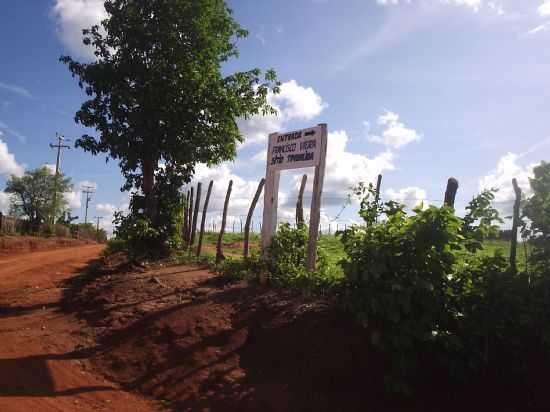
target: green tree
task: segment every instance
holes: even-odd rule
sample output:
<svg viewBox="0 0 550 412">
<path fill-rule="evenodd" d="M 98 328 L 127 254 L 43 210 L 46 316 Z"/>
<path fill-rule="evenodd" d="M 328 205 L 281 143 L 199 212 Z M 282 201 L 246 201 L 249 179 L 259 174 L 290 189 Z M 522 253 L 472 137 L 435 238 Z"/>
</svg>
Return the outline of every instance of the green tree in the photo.
<svg viewBox="0 0 550 412">
<path fill-rule="evenodd" d="M 167 191 L 176 193 L 183 184 L 190 181 L 197 163 L 215 164 L 235 157 L 237 143 L 242 141 L 236 120 L 254 115 L 276 113 L 266 100 L 270 91 L 277 93 L 279 88 L 274 71 L 269 69 L 264 76 L 259 68 L 227 75 L 222 74 L 222 67 L 230 58 L 238 56 L 236 40 L 247 36 L 247 31 L 234 21 L 232 13 L 223 0 L 106 0 L 105 7 L 108 16 L 101 24 L 84 31 L 84 43 L 94 48 L 97 60 L 90 63 L 80 63 L 67 56 L 61 58 L 90 98 L 76 114 L 76 122 L 99 131 L 99 138 L 84 134 L 75 145 L 95 155 L 102 153 L 118 161 L 126 182 L 122 190 L 134 189 L 131 213 L 135 215 L 142 210 L 154 229 L 160 230 L 164 221 L 171 219 L 162 213 L 171 206 L 161 204 L 163 200 L 182 204 L 180 196 L 164 196 Z"/>
<path fill-rule="evenodd" d="M 526 218 L 526 224 L 522 231 L 523 236 L 528 238 L 530 242 L 534 247 L 534 251 L 531 257 L 532 263 L 543 268 L 547 269 L 550 261 L 550 163 L 542 162 L 540 165 L 534 168 L 534 177 L 530 179 L 530 184 L 533 194 L 525 203 L 523 210 L 523 217 Z"/>
<path fill-rule="evenodd" d="M 51 217 L 54 212 L 53 197 L 55 186 L 56 176 L 46 167 L 41 167 L 27 172 L 21 177 L 13 176 L 7 181 L 5 192 L 11 194 L 11 212 L 17 216 L 28 218 L 31 232 L 37 232 L 41 224 L 47 222 L 51 222 Z M 57 189 L 58 193 L 62 193 L 69 192 L 72 188 L 71 179 L 61 174 L 58 176 Z M 56 217 L 62 216 L 67 209 L 67 202 L 63 196 L 58 196 L 57 203 Z"/>
</svg>

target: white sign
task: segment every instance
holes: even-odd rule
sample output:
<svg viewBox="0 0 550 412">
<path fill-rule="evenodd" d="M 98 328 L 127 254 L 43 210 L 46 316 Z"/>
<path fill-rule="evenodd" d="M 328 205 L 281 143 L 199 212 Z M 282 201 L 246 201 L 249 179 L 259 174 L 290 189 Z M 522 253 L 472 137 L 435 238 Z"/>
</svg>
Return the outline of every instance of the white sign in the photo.
<svg viewBox="0 0 550 412">
<path fill-rule="evenodd" d="M 269 136 L 269 140 L 267 158 L 267 166 L 269 171 L 278 171 L 282 170 L 318 166 L 321 158 L 321 150 L 323 134 L 321 125 L 311 128 L 285 133 L 274 133 Z"/>
<path fill-rule="evenodd" d="M 321 198 L 325 172 L 327 147 L 328 128 L 326 124 L 321 124 L 311 128 L 288 133 L 273 133 L 269 135 L 264 200 L 262 235 L 262 246 L 263 252 L 266 257 L 273 236 L 276 232 L 277 228 L 278 191 L 281 170 L 315 166 L 315 172 L 313 186 L 312 201 L 310 211 L 307 268 L 310 272 L 315 270 L 315 266 L 317 254 L 317 239 L 320 220 Z M 261 281 L 265 282 L 265 275 L 261 275 Z"/>
</svg>

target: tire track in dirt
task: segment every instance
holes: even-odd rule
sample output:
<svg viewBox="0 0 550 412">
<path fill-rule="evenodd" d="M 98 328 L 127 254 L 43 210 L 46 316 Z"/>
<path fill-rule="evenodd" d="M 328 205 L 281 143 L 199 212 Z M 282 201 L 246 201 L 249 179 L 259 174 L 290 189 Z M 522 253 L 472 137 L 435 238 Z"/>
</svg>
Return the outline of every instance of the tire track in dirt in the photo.
<svg viewBox="0 0 550 412">
<path fill-rule="evenodd" d="M 159 411 L 160 407 L 134 394 L 122 391 L 114 384 L 95 374 L 88 359 L 93 350 L 94 340 L 83 331 L 81 323 L 72 315 L 61 311 L 60 304 L 63 292 L 62 282 L 73 276 L 99 255 L 104 246 L 98 244 L 79 247 L 13 255 L 0 257 L 0 412 L 53 411 L 125 411 L 140 412 Z"/>
</svg>

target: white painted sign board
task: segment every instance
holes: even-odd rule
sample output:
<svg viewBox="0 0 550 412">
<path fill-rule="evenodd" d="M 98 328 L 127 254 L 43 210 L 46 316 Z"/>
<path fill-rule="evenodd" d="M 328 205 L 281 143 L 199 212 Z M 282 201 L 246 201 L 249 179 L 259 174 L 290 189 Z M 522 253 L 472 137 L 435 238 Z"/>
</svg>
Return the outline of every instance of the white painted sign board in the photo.
<svg viewBox="0 0 550 412">
<path fill-rule="evenodd" d="M 267 165 L 269 170 L 282 170 L 318 166 L 321 158 L 322 134 L 322 125 L 310 128 L 287 133 L 274 133 L 269 136 L 268 149 L 267 157 L 268 161 Z"/>
<path fill-rule="evenodd" d="M 321 124 L 317 126 L 287 133 L 273 133 L 269 135 L 267 158 L 262 233 L 262 249 L 265 256 L 271 240 L 277 229 L 277 215 L 279 182 L 281 170 L 311 167 L 315 167 L 312 202 L 310 212 L 307 268 L 311 271 L 315 269 L 316 257 L 316 249 L 320 217 L 321 197 L 325 171 L 327 144 L 327 124 Z"/>
</svg>

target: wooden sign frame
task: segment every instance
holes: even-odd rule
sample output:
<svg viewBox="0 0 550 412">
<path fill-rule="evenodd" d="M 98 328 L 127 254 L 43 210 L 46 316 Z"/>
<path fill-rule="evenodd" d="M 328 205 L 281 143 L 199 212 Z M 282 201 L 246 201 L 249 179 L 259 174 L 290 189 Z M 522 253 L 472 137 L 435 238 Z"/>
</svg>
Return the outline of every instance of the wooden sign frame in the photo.
<svg viewBox="0 0 550 412">
<path fill-rule="evenodd" d="M 316 161 L 313 185 L 313 192 L 310 213 L 308 248 L 307 262 L 306 266 L 309 271 L 314 271 L 316 267 L 318 231 L 319 231 L 321 202 L 326 165 L 327 142 L 328 132 L 327 124 L 320 124 L 314 128 L 320 132 L 318 140 L 320 144 L 319 151 L 319 157 Z M 279 192 L 280 171 L 284 170 L 298 168 L 295 166 L 272 167 L 271 161 L 270 144 L 268 147 L 268 152 L 266 170 L 262 232 L 261 236 L 262 240 L 262 249 L 264 257 L 267 257 L 267 252 L 277 228 L 278 190 Z M 274 141 L 279 136 L 286 136 L 279 133 L 273 133 L 269 135 L 269 142 Z M 312 128 L 308 128 L 294 133 L 304 132 L 309 133 Z M 302 167 L 311 167 L 308 164 Z"/>
</svg>

